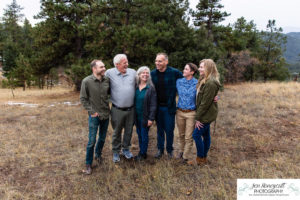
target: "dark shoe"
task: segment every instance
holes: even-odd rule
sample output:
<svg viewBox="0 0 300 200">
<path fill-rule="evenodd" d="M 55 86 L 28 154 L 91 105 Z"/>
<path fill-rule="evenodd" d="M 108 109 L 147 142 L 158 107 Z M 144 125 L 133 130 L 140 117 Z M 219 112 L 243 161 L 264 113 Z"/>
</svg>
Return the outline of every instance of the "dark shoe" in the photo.
<svg viewBox="0 0 300 200">
<path fill-rule="evenodd" d="M 86 169 L 82 171 L 84 175 L 85 173 L 85 175 L 89 175 L 93 172 L 92 171 L 91 165 L 86 165 Z"/>
<path fill-rule="evenodd" d="M 156 153 L 154 157 L 158 159 L 160 159 L 162 157 L 163 153 L 164 152 L 160 150 L 159 149 L 157 153 Z"/>
<path fill-rule="evenodd" d="M 138 161 L 142 161 L 146 159 L 147 158 L 147 154 L 139 154 L 133 158 L 135 159 L 133 160 Z"/>
<path fill-rule="evenodd" d="M 183 158 L 179 161 L 183 164 L 187 164 L 188 163 L 188 159 L 183 159 Z"/>
<path fill-rule="evenodd" d="M 173 152 L 168 152 L 168 159 L 172 159 L 173 157 Z"/>
<path fill-rule="evenodd" d="M 95 157 L 95 160 L 99 166 L 101 164 L 103 159 L 102 159 L 101 155 L 100 157 L 96 156 L 98 157 Z"/>
<path fill-rule="evenodd" d="M 179 159 L 183 159 L 183 152 L 180 152 L 177 156 L 176 158 Z"/>
</svg>

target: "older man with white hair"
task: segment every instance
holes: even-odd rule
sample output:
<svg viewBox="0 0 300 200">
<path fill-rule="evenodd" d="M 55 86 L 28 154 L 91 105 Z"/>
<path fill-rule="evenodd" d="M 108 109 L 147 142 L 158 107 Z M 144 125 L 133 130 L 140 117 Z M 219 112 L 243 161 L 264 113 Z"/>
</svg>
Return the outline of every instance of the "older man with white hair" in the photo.
<svg viewBox="0 0 300 200">
<path fill-rule="evenodd" d="M 134 121 L 134 107 L 135 85 L 135 80 L 136 72 L 134 69 L 128 68 L 128 60 L 126 54 L 118 54 L 114 57 L 113 61 L 115 68 L 108 69 L 105 75 L 110 78 L 111 98 L 112 105 L 111 112 L 111 120 L 112 126 L 114 130 L 112 137 L 113 162 L 120 162 L 120 152 L 122 147 L 122 155 L 124 155 L 126 159 L 131 159 L 133 156 L 130 151 L 132 132 Z M 123 142 L 122 139 L 122 130 L 124 129 Z"/>
</svg>

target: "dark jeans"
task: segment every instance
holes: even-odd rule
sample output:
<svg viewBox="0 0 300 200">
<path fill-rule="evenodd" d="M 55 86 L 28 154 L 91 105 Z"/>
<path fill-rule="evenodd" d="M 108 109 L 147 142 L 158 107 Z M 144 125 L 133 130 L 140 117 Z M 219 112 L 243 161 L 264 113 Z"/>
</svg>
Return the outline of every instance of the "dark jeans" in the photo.
<svg viewBox="0 0 300 200">
<path fill-rule="evenodd" d="M 194 138 L 197 150 L 197 156 L 202 158 L 207 157 L 207 154 L 209 150 L 211 142 L 210 131 L 210 123 L 204 123 L 204 127 L 199 129 L 197 128 L 196 127 L 193 133 L 193 138 Z"/>
<path fill-rule="evenodd" d="M 102 151 L 105 141 L 107 131 L 109 122 L 109 119 L 101 120 L 97 117 L 93 117 L 89 116 L 89 140 L 87 145 L 86 158 L 86 164 L 88 165 L 92 165 L 94 152 L 94 147 L 96 142 L 96 138 L 98 130 L 98 127 L 100 127 L 99 130 L 99 135 L 95 151 L 96 157 L 100 157 L 102 152 Z"/>
<path fill-rule="evenodd" d="M 174 132 L 175 122 L 175 114 L 169 114 L 168 109 L 167 107 L 158 106 L 157 121 L 157 146 L 158 150 L 162 151 L 163 153 L 164 149 L 165 135 L 166 133 L 166 149 L 168 153 L 172 153 L 173 149 Z"/>
<path fill-rule="evenodd" d="M 138 133 L 139 146 L 140 150 L 139 154 L 143 155 L 147 154 L 148 142 L 149 141 L 148 138 L 149 127 L 144 127 L 142 124 L 142 120 L 137 120 L 136 129 L 137 135 Z"/>
</svg>

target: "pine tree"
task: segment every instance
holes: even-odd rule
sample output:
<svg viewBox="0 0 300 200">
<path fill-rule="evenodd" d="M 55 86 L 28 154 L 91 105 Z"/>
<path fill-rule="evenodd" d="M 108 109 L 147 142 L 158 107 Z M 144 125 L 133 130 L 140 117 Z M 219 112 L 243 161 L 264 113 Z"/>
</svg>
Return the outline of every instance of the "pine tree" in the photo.
<svg viewBox="0 0 300 200">
<path fill-rule="evenodd" d="M 16 62 L 16 67 L 11 71 L 10 76 L 14 78 L 17 82 L 19 86 L 22 86 L 24 91 L 25 91 L 26 85 L 26 83 L 30 85 L 30 81 L 32 80 L 32 69 L 28 58 L 27 58 L 22 54 L 21 54 L 17 57 Z"/>
<path fill-rule="evenodd" d="M 5 70 L 5 75 L 7 75 L 15 66 L 16 68 L 16 58 L 18 57 L 20 50 L 20 45 L 19 45 L 22 40 L 22 38 L 21 27 L 17 24 L 22 20 L 23 14 L 22 15 L 21 12 L 23 8 L 22 8 L 17 4 L 16 0 L 13 0 L 11 4 L 7 6 L 7 9 L 4 9 L 4 14 L 2 18 L 3 24 L 3 37 L 4 37 L 2 45 L 3 67 L 4 72 Z"/>
<path fill-rule="evenodd" d="M 276 20 L 269 20 L 268 22 L 266 31 L 261 31 L 261 46 L 260 51 L 257 52 L 257 56 L 261 60 L 261 65 L 256 74 L 262 75 L 264 82 L 270 79 L 281 80 L 285 80 L 289 76 L 288 69 L 284 66 L 286 66 L 285 60 L 283 57 L 284 46 L 286 43 L 286 37 L 282 33 L 282 28 L 276 28 Z"/>
<path fill-rule="evenodd" d="M 221 10 L 224 6 L 220 4 L 220 0 L 199 0 L 199 2 L 196 7 L 196 11 L 194 12 L 193 13 L 194 21 L 194 25 L 197 27 L 205 27 L 208 33 L 207 36 L 209 38 L 213 38 L 213 28 L 221 22 L 225 20 L 225 17 L 231 15 L 226 12 L 222 12 Z"/>
<path fill-rule="evenodd" d="M 156 53 L 163 51 L 169 54 L 173 65 L 179 66 L 183 65 L 190 49 L 192 49 L 194 44 L 190 36 L 193 35 L 186 16 L 186 12 L 188 9 L 188 0 L 182 0 L 163 1 L 155 0 L 130 0 L 122 1 L 109 0 L 101 1 L 92 11 L 92 15 L 88 21 L 88 27 L 91 27 L 87 34 L 88 38 L 85 46 L 90 55 L 100 55 L 111 64 L 111 60 L 116 53 L 124 53 L 128 55 L 131 67 L 137 68 L 142 65 L 153 65 Z"/>
</svg>

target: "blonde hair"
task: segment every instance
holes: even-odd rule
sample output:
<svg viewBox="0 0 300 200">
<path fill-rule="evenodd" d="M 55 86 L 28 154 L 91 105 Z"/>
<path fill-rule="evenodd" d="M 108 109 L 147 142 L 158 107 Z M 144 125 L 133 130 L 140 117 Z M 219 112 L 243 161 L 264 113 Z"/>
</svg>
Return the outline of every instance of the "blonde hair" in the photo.
<svg viewBox="0 0 300 200">
<path fill-rule="evenodd" d="M 219 84 L 219 73 L 216 66 L 215 62 L 211 59 L 204 59 L 199 62 L 199 66 L 203 63 L 204 63 L 204 67 L 205 71 L 204 75 L 200 75 L 197 86 L 197 90 L 201 91 L 200 90 L 201 86 L 208 80 L 213 79 L 211 80 L 216 80 Z"/>
</svg>

